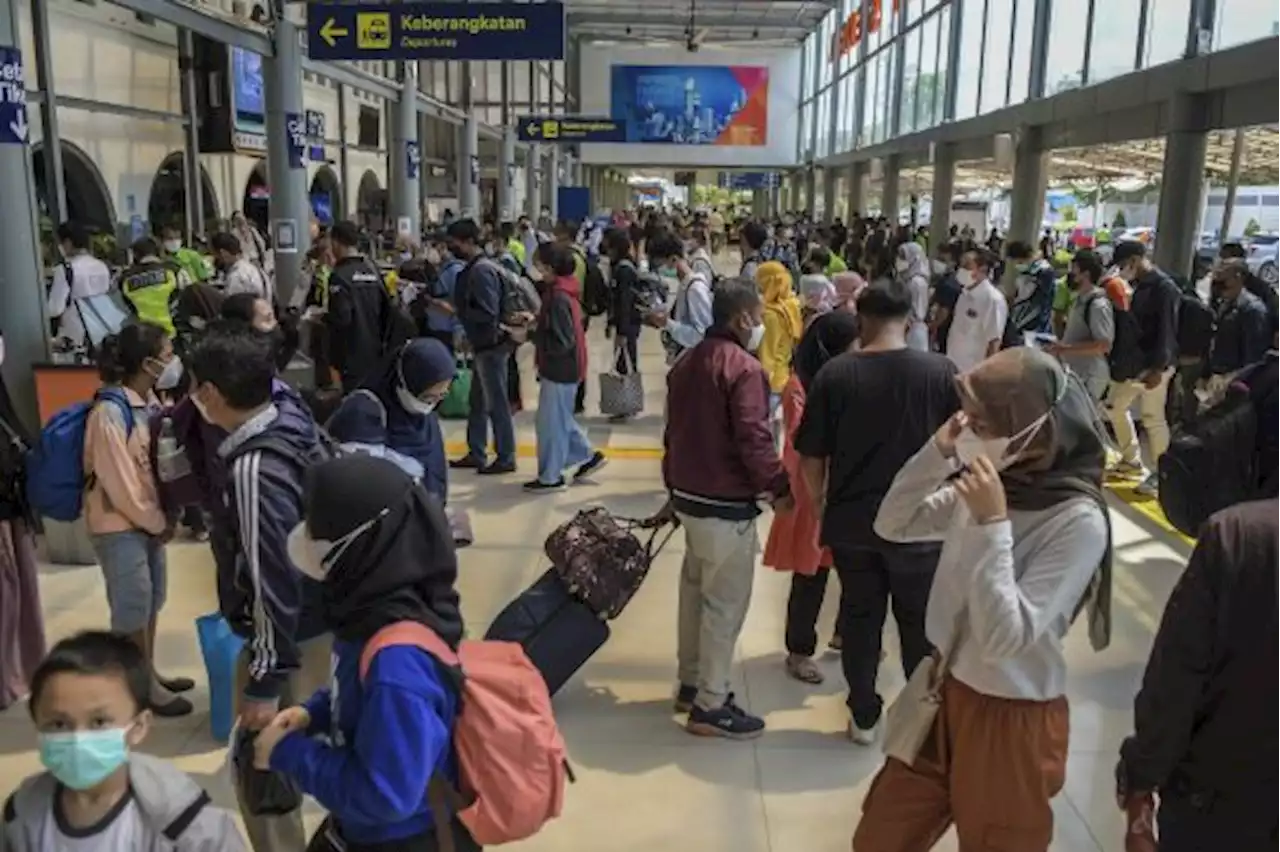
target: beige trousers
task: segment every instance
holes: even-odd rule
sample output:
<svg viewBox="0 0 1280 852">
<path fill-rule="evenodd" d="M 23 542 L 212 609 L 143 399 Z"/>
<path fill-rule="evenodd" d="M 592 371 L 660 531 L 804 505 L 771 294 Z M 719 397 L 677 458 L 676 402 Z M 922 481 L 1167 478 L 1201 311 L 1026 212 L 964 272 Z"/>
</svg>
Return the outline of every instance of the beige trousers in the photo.
<svg viewBox="0 0 1280 852">
<path fill-rule="evenodd" d="M 1149 390 L 1140 381 L 1111 382 L 1105 402 L 1105 410 L 1114 430 L 1118 449 L 1124 462 L 1141 463 L 1141 452 L 1129 409 L 1137 400 L 1140 415 L 1148 440 L 1151 462 L 1155 464 L 1168 448 L 1170 440 L 1170 432 L 1165 409 L 1170 380 L 1174 371 L 1170 369 L 1163 373 L 1159 385 Z"/>
</svg>

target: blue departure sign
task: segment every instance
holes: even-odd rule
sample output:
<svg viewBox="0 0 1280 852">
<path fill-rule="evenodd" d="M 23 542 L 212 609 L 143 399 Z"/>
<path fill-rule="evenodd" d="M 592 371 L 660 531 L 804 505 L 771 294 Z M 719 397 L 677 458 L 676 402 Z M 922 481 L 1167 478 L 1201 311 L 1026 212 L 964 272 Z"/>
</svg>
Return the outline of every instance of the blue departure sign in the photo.
<svg viewBox="0 0 1280 852">
<path fill-rule="evenodd" d="M 326 121 L 324 112 L 310 110 L 305 110 L 306 133 L 309 143 L 307 157 L 313 162 L 326 162 L 324 143 L 326 132 Z"/>
<path fill-rule="evenodd" d="M 17 46 L 0 46 L 0 144 L 17 145 L 27 145 L 29 140 L 30 130 L 27 118 L 25 82 L 21 51 Z"/>
<path fill-rule="evenodd" d="M 752 190 L 773 188 L 779 186 L 779 174 L 775 172 L 720 172 L 718 178 L 719 188 L 737 190 Z"/>
<path fill-rule="evenodd" d="M 526 142 L 565 143 L 626 143 L 626 126 L 624 122 L 607 117 L 573 116 L 521 116 L 517 122 L 517 134 L 520 141 Z"/>
<path fill-rule="evenodd" d="M 565 56 L 565 9 L 561 2 L 520 3 L 500 2 L 468 3 L 444 2 L 376 4 L 350 4 L 323 2 L 307 4 L 308 55 L 317 60 L 562 60 Z"/>
</svg>

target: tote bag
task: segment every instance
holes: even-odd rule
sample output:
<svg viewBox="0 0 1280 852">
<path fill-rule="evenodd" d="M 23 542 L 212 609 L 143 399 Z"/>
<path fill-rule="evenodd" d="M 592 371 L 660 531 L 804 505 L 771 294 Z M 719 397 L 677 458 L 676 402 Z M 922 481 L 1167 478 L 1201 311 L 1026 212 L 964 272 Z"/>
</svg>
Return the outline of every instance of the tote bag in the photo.
<svg viewBox="0 0 1280 852">
<path fill-rule="evenodd" d="M 942 685 L 953 661 L 961 638 L 962 629 L 968 610 L 963 606 L 958 614 L 950 643 L 940 656 L 929 655 L 919 662 L 902 690 L 885 713 L 885 735 L 883 749 L 886 756 L 912 766 L 934 726 L 938 712 L 942 704 Z"/>
<path fill-rule="evenodd" d="M 615 350 L 615 357 L 612 362 L 610 370 L 599 374 L 600 390 L 600 409 L 602 414 L 612 417 L 633 416 L 643 411 L 644 393 L 641 375 L 635 367 L 628 350 L 623 346 Z M 616 372 L 617 351 L 621 351 L 626 373 Z"/>
</svg>

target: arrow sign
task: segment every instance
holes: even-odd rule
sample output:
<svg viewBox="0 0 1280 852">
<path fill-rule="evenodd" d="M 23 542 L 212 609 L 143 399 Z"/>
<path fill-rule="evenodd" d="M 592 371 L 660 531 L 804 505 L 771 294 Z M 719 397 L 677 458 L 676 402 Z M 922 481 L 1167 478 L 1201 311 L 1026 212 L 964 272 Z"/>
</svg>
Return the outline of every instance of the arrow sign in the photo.
<svg viewBox="0 0 1280 852">
<path fill-rule="evenodd" d="M 519 119 L 516 126 L 519 142 L 544 142 L 550 144 L 617 143 L 626 141 L 626 127 L 624 122 L 608 117 L 567 115 L 555 116 L 524 116 Z"/>
<path fill-rule="evenodd" d="M 525 128 L 527 136 L 531 138 L 535 138 L 540 135 L 541 125 L 531 121 Z"/>
<path fill-rule="evenodd" d="M 25 79 L 20 48 L 12 46 L 0 46 L 0 144 L 17 145 L 24 145 L 28 143 L 30 127 L 27 120 Z"/>
<path fill-rule="evenodd" d="M 319 30 L 319 34 L 330 47 L 336 47 L 338 40 L 351 34 L 349 29 L 339 26 L 335 18 L 330 17 L 324 23 Z"/>
</svg>

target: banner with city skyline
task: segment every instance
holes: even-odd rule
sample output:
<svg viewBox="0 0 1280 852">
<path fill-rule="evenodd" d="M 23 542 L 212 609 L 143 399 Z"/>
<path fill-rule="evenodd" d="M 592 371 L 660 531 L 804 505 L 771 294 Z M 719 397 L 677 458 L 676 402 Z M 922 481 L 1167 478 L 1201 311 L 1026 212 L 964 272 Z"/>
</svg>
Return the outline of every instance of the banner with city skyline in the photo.
<svg viewBox="0 0 1280 852">
<path fill-rule="evenodd" d="M 625 125 L 627 143 L 676 144 L 760 147 L 767 144 L 769 68 L 753 66 L 670 66 L 614 65 L 611 69 L 611 117 Z"/>
</svg>

